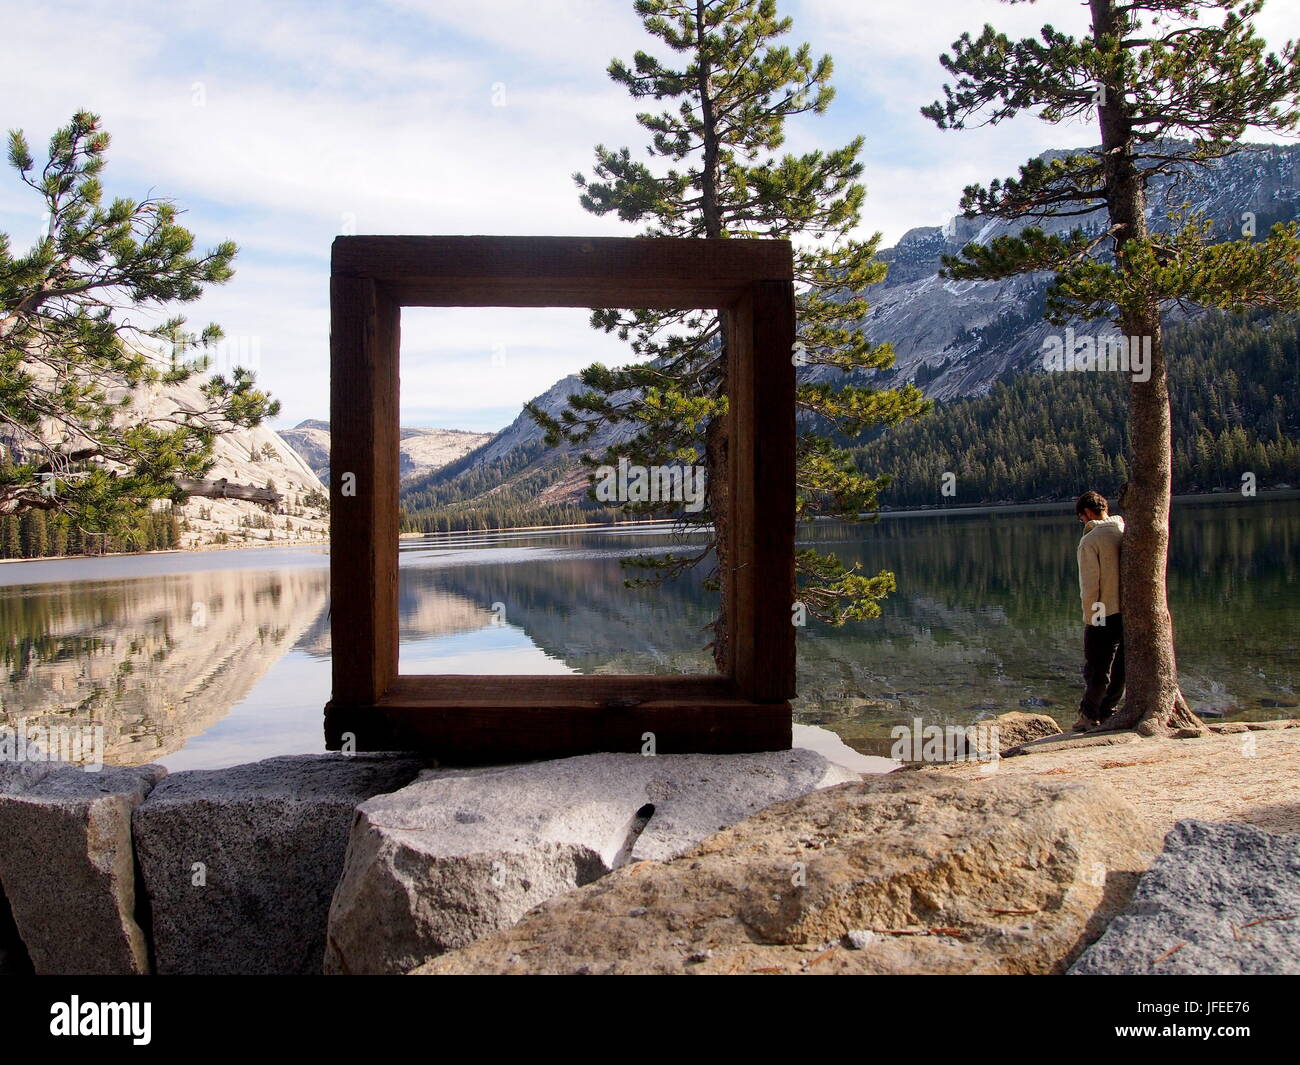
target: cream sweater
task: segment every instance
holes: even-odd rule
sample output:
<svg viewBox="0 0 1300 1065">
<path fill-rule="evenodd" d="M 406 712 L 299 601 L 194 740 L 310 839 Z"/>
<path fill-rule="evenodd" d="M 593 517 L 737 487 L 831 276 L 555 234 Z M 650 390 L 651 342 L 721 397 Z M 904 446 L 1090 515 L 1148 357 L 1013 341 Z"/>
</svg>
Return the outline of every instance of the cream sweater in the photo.
<svg viewBox="0 0 1300 1065">
<path fill-rule="evenodd" d="M 1120 589 L 1120 545 L 1125 526 L 1122 517 L 1116 515 L 1087 522 L 1077 550 L 1081 602 L 1085 625 L 1099 620 L 1093 604 L 1101 603 L 1103 607 L 1099 613 L 1102 617 L 1121 612 Z"/>
</svg>

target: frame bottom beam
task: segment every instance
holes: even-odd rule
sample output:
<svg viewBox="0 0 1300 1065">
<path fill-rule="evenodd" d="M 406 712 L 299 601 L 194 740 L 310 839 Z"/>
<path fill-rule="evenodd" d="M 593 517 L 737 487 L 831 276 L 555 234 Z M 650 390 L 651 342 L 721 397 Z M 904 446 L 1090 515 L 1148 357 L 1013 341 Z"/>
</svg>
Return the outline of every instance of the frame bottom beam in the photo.
<svg viewBox="0 0 1300 1065">
<path fill-rule="evenodd" d="M 564 757 L 597 752 L 646 753 L 652 735 L 654 753 L 741 753 L 790 749 L 793 741 L 790 702 L 753 703 L 737 699 L 656 700 L 623 707 L 594 702 L 567 702 L 562 705 L 486 705 L 476 699 L 473 706 L 440 704 L 419 705 L 408 699 L 399 704 L 340 705 L 332 701 L 325 708 L 326 749 L 365 751 L 419 750 L 446 765 L 482 765 Z"/>
</svg>

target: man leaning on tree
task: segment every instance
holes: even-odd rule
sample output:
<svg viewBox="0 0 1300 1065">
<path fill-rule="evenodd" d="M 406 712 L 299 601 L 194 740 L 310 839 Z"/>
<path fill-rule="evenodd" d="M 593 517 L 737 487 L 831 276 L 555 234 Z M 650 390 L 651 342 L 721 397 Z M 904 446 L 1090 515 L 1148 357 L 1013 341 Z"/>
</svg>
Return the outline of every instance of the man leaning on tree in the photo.
<svg viewBox="0 0 1300 1065">
<path fill-rule="evenodd" d="M 1074 731 L 1082 731 L 1099 724 L 1110 716 L 1123 695 L 1125 683 L 1124 643 L 1120 593 L 1120 549 L 1125 526 L 1122 517 L 1108 515 L 1108 500 L 1096 491 L 1087 491 L 1076 502 L 1076 515 L 1085 528 L 1077 549 L 1081 603 L 1084 619 L 1084 693 Z"/>
</svg>

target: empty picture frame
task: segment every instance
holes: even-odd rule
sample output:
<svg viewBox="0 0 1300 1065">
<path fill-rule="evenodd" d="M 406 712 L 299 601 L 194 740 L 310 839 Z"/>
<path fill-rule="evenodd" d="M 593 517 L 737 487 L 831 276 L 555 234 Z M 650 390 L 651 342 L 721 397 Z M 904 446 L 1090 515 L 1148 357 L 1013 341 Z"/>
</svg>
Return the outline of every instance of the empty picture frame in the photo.
<svg viewBox="0 0 1300 1065">
<path fill-rule="evenodd" d="M 331 287 L 331 604 L 333 691 L 324 713 L 328 749 L 422 751 L 446 764 L 485 764 L 607 751 L 732 752 L 787 749 L 791 742 L 791 697 L 795 694 L 794 582 L 795 328 L 792 249 L 785 240 L 451 236 L 342 236 L 333 243 Z M 727 671 L 710 675 L 418 676 L 398 673 L 398 443 L 400 311 L 404 307 L 717 308 L 728 318 L 729 424 L 727 533 L 732 563 L 721 575 L 723 611 L 731 648 Z"/>
</svg>

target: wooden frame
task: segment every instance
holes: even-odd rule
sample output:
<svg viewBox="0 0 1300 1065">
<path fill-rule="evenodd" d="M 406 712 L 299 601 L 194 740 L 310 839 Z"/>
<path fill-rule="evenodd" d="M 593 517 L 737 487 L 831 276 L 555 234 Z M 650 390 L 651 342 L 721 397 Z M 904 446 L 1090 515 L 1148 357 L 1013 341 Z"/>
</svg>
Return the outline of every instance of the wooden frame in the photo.
<svg viewBox="0 0 1300 1065">
<path fill-rule="evenodd" d="M 775 750 L 790 747 L 794 659 L 794 318 L 792 250 L 787 241 L 622 238 L 350 236 L 334 239 L 331 286 L 331 561 L 333 692 L 324 714 L 328 749 L 425 751 L 447 764 L 478 764 L 606 751 L 641 751 L 650 732 L 657 753 Z M 721 309 L 729 327 L 729 542 L 735 564 L 724 575 L 723 600 L 734 659 L 728 674 L 648 676 L 404 676 L 398 674 L 398 414 L 400 309 L 405 306 L 523 306 Z"/>
</svg>

